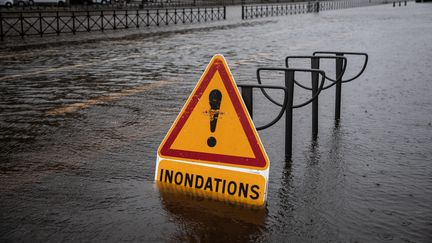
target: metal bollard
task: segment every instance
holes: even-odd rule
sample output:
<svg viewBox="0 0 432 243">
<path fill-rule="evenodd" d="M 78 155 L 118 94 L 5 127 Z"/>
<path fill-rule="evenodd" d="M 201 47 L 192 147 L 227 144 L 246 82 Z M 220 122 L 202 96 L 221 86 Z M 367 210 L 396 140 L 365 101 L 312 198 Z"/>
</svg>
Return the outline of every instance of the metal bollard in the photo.
<svg viewBox="0 0 432 243">
<path fill-rule="evenodd" d="M 286 72 L 285 73 L 285 86 L 288 90 L 287 97 L 287 105 L 285 111 L 285 159 L 289 159 L 290 160 L 292 156 L 292 122 L 293 108 L 294 82 L 294 78 L 295 76 L 294 71 L 288 71 Z"/>
<path fill-rule="evenodd" d="M 253 121 L 253 88 L 254 87 L 237 85 L 239 87 L 241 87 L 241 94 L 246 107 L 251 118 Z"/>
<path fill-rule="evenodd" d="M 393 1 L 393 7 L 397 6 L 396 5 L 395 1 L 394 3 Z"/>
<path fill-rule="evenodd" d="M 340 120 L 341 100 L 342 84 L 341 82 L 343 73 L 342 72 L 342 64 L 341 60 L 337 59 L 336 60 L 336 77 L 339 78 L 336 83 L 335 105 L 335 120 L 337 124 L 338 124 Z M 336 56 L 343 56 L 342 54 L 338 53 L 337 52 Z"/>
<path fill-rule="evenodd" d="M 318 107 L 319 97 L 317 96 L 315 100 L 312 103 L 312 137 L 315 141 L 316 140 L 318 135 Z M 311 79 L 312 91 L 312 97 L 316 94 L 318 93 L 318 84 L 319 78 L 317 73 L 312 73 L 311 75 L 312 81 Z M 311 61 L 311 69 L 319 69 L 320 64 L 319 63 L 320 59 L 318 58 L 312 58 Z"/>
</svg>

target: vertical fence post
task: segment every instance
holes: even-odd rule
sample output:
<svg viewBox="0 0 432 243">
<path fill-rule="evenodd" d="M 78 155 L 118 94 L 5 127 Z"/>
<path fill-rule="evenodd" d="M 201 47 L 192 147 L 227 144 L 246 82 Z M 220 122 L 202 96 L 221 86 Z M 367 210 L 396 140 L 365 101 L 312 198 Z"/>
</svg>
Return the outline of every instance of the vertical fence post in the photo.
<svg viewBox="0 0 432 243">
<path fill-rule="evenodd" d="M 88 10 L 87 13 L 87 31 L 90 32 L 90 15 Z"/>
<path fill-rule="evenodd" d="M 245 14 L 244 12 L 246 10 L 244 9 L 245 7 L 243 4 L 242 7 L 242 20 L 246 19 L 244 18 Z"/>
<path fill-rule="evenodd" d="M 21 26 L 20 30 L 21 32 L 20 34 L 22 39 L 24 39 L 24 32 L 23 19 L 24 21 L 23 17 L 23 13 L 21 11 L 20 13 L 20 28 Z"/>
<path fill-rule="evenodd" d="M 242 19 L 244 19 L 244 5 L 242 3 Z"/>
<path fill-rule="evenodd" d="M 205 6 L 204 11 L 204 22 L 207 22 L 207 9 Z"/>
<path fill-rule="evenodd" d="M 113 25 L 113 29 L 116 30 L 117 29 L 116 22 L 116 15 L 117 17 L 116 12 L 117 11 L 113 10 L 113 23 L 114 21 Z"/>
<path fill-rule="evenodd" d="M 125 10 L 125 27 L 127 30 L 129 26 L 128 25 L 128 10 Z"/>
<path fill-rule="evenodd" d="M 41 38 L 43 35 L 43 31 L 42 18 L 42 14 L 43 13 L 39 12 L 39 33 Z"/>
<path fill-rule="evenodd" d="M 198 16 L 197 14 L 198 18 L 197 21 L 200 22 L 200 9 L 198 6 L 197 12 Z"/>
<path fill-rule="evenodd" d="M 149 16 L 149 9 L 147 9 L 146 15 L 146 19 L 147 21 L 146 26 L 149 26 L 150 25 Z"/>
<path fill-rule="evenodd" d="M 56 28 L 57 26 L 56 31 L 57 35 L 61 34 L 60 33 L 59 18 L 59 13 L 60 12 L 56 11 Z"/>
<path fill-rule="evenodd" d="M 312 137 L 315 141 L 316 140 L 318 135 L 318 126 L 319 104 L 318 97 L 319 99 L 318 95 L 312 102 Z M 314 72 L 311 73 L 312 77 L 312 97 L 314 97 L 318 92 L 318 86 L 319 78 L 318 73 Z M 320 67 L 320 59 L 315 57 L 311 59 L 311 69 L 319 69 Z"/>
<path fill-rule="evenodd" d="M 185 10 L 183 7 L 182 12 L 182 23 L 185 24 Z"/>
<path fill-rule="evenodd" d="M 177 24 L 177 10 L 175 7 L 174 12 L 174 24 Z"/>
<path fill-rule="evenodd" d="M 157 22 L 156 20 L 157 24 L 156 22 L 157 26 L 159 26 L 159 9 L 155 10 L 157 11 L 156 14 Z"/>
<path fill-rule="evenodd" d="M 253 88 L 251 87 L 242 87 L 241 90 L 241 94 L 244 102 L 251 118 L 252 120 L 253 118 Z"/>
<path fill-rule="evenodd" d="M 75 36 L 76 31 L 75 20 L 75 13 L 76 12 L 72 11 L 72 32 Z"/>
<path fill-rule="evenodd" d="M 285 159 L 287 160 L 291 160 L 292 152 L 292 125 L 293 105 L 294 83 L 294 71 L 285 71 L 285 86 L 287 89 L 287 104 L 285 112 L 286 116 L 285 125 Z"/>
<path fill-rule="evenodd" d="M 342 76 L 341 78 L 342 74 L 343 61 L 341 58 L 337 58 L 336 61 L 336 78 L 339 78 L 335 81 L 337 82 L 336 87 L 335 114 L 335 118 L 336 124 L 338 124 L 340 120 L 341 100 L 341 96 L 342 82 L 341 84 Z M 338 56 L 342 56 L 344 55 L 339 53 L 335 55 Z"/>
<path fill-rule="evenodd" d="M 223 6 L 223 19 L 226 20 L 226 6 Z"/>
<path fill-rule="evenodd" d="M 103 23 L 104 15 L 102 10 L 101 12 L 101 30 L 103 33 L 104 29 L 104 21 Z"/>
<path fill-rule="evenodd" d="M 168 25 L 169 23 L 169 18 L 168 20 L 169 14 L 168 9 L 166 9 L 165 14 L 165 24 Z"/>
<path fill-rule="evenodd" d="M 0 40 L 2 41 L 4 40 L 3 29 L 3 21 L 2 12 L 0 12 Z"/>
<path fill-rule="evenodd" d="M 139 10 L 136 10 L 136 28 L 139 28 L 140 27 L 139 23 L 140 21 Z"/>
</svg>

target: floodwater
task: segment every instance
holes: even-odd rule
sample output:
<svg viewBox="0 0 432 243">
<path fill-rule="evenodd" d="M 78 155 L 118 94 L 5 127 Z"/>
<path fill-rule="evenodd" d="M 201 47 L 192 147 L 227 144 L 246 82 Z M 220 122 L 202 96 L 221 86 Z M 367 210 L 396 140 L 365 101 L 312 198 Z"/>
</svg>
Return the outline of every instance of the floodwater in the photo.
<svg viewBox="0 0 432 243">
<path fill-rule="evenodd" d="M 206 241 L 321 242 L 432 242 L 432 48 L 432 4 L 409 3 L 407 7 L 384 5 L 265 19 L 237 24 L 101 41 L 34 47 L 28 50 L 4 48 L 0 53 L 0 241 Z M 156 150 L 213 54 L 220 53 L 225 56 L 238 83 L 256 83 L 255 69 L 262 66 L 284 66 L 284 56 L 310 54 L 316 50 L 366 51 L 370 57 L 369 66 L 360 78 L 343 86 L 341 126 L 334 125 L 334 89 L 326 90 L 320 96 L 319 138 L 315 143 L 311 139 L 311 117 L 310 106 L 294 110 L 293 162 L 284 161 L 283 119 L 272 127 L 259 133 L 271 161 L 268 200 L 265 210 L 259 211 L 193 198 L 179 198 L 173 194 L 163 195 L 153 187 Z M 255 125 L 264 125 L 279 109 L 255 92 Z M 347 75 L 355 74 L 361 66 L 361 58 L 349 57 Z M 311 95 L 296 88 L 296 103 L 306 99 Z M 282 84 L 283 80 L 273 75 L 263 80 L 268 84 Z M 329 75 L 334 75 L 334 62 L 322 65 Z M 304 67 L 309 64 L 300 62 L 294 65 Z"/>
</svg>

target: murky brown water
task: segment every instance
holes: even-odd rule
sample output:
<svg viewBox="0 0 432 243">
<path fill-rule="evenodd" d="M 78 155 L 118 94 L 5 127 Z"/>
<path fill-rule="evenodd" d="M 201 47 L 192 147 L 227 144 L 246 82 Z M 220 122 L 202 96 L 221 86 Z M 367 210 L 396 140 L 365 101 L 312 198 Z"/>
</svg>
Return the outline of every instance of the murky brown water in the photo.
<svg viewBox="0 0 432 243">
<path fill-rule="evenodd" d="M 432 241 L 432 95 L 431 69 L 432 59 L 432 4 L 412 4 L 397 9 L 389 5 L 323 12 L 316 14 L 281 17 L 227 26 L 97 42 L 17 50 L 3 49 L 0 53 L 0 240 L 5 241 L 151 241 L 296 241 L 367 242 L 371 241 L 428 242 Z M 310 108 L 296 109 L 294 121 L 293 162 L 285 164 L 283 150 L 283 122 L 259 133 L 271 161 L 268 203 L 265 211 L 252 211 L 224 205 L 161 194 L 153 189 L 155 159 L 158 146 L 213 54 L 220 53 L 225 56 L 238 83 L 255 82 L 255 69 L 260 66 L 282 66 L 285 55 L 310 54 L 315 50 L 365 51 L 370 54 L 370 63 L 364 75 L 354 82 L 343 86 L 342 121 L 338 129 L 333 124 L 334 89 L 320 95 L 320 131 L 317 143 L 311 143 Z M 255 119 L 257 125 L 263 124 L 278 110 L 256 92 Z M 354 73 L 361 63 L 361 59 L 352 59 L 349 72 Z M 323 66 L 331 73 L 334 64 L 328 63 Z M 297 92 L 299 101 L 310 94 Z M 282 84 L 277 80 L 267 80 L 268 84 Z"/>
</svg>

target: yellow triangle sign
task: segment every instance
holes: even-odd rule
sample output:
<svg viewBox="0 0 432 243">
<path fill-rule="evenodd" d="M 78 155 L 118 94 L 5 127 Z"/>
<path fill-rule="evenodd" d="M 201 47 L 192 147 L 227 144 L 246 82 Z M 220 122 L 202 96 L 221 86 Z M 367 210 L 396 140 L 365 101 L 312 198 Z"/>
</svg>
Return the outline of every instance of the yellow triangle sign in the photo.
<svg viewBox="0 0 432 243">
<path fill-rule="evenodd" d="M 230 71 L 223 56 L 217 54 L 212 59 L 200 80 L 161 145 L 158 152 L 160 157 L 173 158 L 196 161 L 207 163 L 258 169 L 262 170 L 268 168 L 268 159 L 252 121 L 242 100 Z"/>
<path fill-rule="evenodd" d="M 186 166 L 188 171 L 194 171 L 199 167 L 198 171 L 213 173 L 209 168 L 215 168 L 233 171 L 240 171 L 242 173 L 218 172 L 219 175 L 226 175 L 226 180 L 235 180 L 235 177 L 239 177 L 235 185 L 237 198 L 247 201 L 259 194 L 259 201 L 263 203 L 265 199 L 266 183 L 268 176 L 269 161 L 254 125 L 243 102 L 234 80 L 225 60 L 222 55 L 215 55 L 210 62 L 198 83 L 158 149 L 158 164 L 156 170 L 156 180 L 162 182 L 168 181 L 181 186 L 186 186 Z M 183 174 L 177 178 L 174 172 L 172 168 L 185 170 Z M 261 181 L 252 193 L 252 180 Z M 241 184 L 248 193 L 240 195 Z M 234 185 L 226 189 L 234 190 Z M 187 163 L 188 165 L 181 165 L 177 163 Z M 167 174 L 170 169 L 173 174 Z M 207 175 L 197 175 L 205 178 Z M 245 189 L 246 184 L 251 186 Z M 251 178 L 247 173 L 253 174 Z M 253 176 L 263 177 L 258 179 Z M 234 197 L 229 192 L 228 196 Z"/>
</svg>

